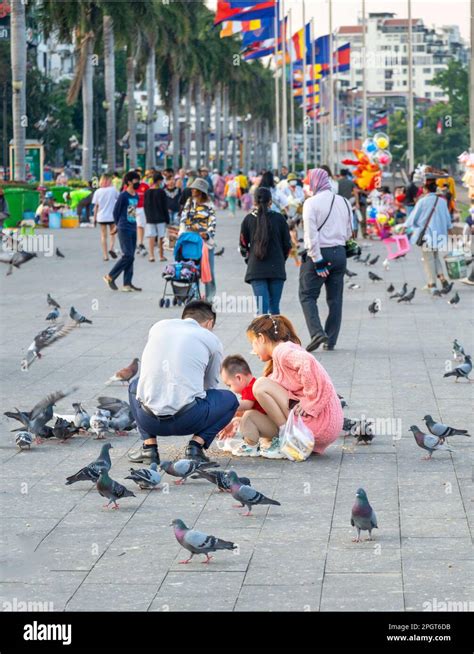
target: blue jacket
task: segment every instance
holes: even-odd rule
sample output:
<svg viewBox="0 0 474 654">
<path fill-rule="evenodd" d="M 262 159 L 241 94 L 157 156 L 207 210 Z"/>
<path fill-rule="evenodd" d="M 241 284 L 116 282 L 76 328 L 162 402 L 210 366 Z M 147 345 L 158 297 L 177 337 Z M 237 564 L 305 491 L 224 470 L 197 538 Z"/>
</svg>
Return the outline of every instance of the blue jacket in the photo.
<svg viewBox="0 0 474 654">
<path fill-rule="evenodd" d="M 405 224 L 407 231 L 412 231 L 411 242 L 415 243 L 429 216 L 437 198 L 438 198 L 437 204 L 425 234 L 425 239 L 427 246 L 433 249 L 446 249 L 448 231 L 452 223 L 446 199 L 433 193 L 429 193 L 418 201 Z"/>
</svg>

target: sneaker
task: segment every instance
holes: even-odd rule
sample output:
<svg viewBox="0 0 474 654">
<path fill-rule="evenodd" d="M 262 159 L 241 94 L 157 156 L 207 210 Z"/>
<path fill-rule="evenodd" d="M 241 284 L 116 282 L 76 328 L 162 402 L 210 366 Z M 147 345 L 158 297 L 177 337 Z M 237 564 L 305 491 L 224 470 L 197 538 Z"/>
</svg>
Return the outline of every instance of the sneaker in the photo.
<svg viewBox="0 0 474 654">
<path fill-rule="evenodd" d="M 114 291 L 118 290 L 118 288 L 114 281 L 109 275 L 105 275 L 103 278 L 103 279 L 110 289 Z"/>
<path fill-rule="evenodd" d="M 113 250 L 109 250 L 109 254 L 112 259 L 116 259 L 117 257 L 117 253 Z"/>
<path fill-rule="evenodd" d="M 232 454 L 236 456 L 247 457 L 255 457 L 260 455 L 259 445 L 252 446 L 244 442 L 243 442 L 233 450 Z"/>
<path fill-rule="evenodd" d="M 210 459 L 206 456 L 203 449 L 196 444 L 191 441 L 186 448 L 185 453 L 185 458 L 198 462 L 211 463 Z"/>
<path fill-rule="evenodd" d="M 133 292 L 133 289 L 131 285 L 124 285 L 120 290 L 123 292 Z"/>
<path fill-rule="evenodd" d="M 283 459 L 287 457 L 281 452 L 279 439 L 278 437 L 274 437 L 271 444 L 269 448 L 260 448 L 260 452 L 263 457 L 273 459 Z"/>
<path fill-rule="evenodd" d="M 155 458 L 155 462 L 160 463 L 159 454 L 157 460 L 153 455 L 153 448 L 145 448 L 141 446 L 135 450 L 131 450 L 128 454 L 128 459 L 135 463 L 151 463 Z"/>
<path fill-rule="evenodd" d="M 319 334 L 312 338 L 312 339 L 308 346 L 306 348 L 307 351 L 310 352 L 317 350 L 319 347 L 321 345 L 328 342 L 328 338 L 326 334 Z"/>
<path fill-rule="evenodd" d="M 130 286 L 133 291 L 140 292 L 142 291 L 142 288 L 137 287 L 132 284 Z"/>
<path fill-rule="evenodd" d="M 466 278 L 460 279 L 461 283 L 468 285 L 474 286 L 474 280 L 470 280 L 467 276 Z"/>
</svg>

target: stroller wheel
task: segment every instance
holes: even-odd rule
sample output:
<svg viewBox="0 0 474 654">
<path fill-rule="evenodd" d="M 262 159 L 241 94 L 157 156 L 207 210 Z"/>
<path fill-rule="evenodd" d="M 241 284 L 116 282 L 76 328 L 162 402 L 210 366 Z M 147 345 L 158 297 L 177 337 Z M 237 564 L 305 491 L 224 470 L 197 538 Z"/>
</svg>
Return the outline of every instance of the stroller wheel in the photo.
<svg viewBox="0 0 474 654">
<path fill-rule="evenodd" d="M 164 298 L 161 298 L 159 302 L 160 309 L 161 308 L 163 308 L 165 304 L 165 302 Z"/>
<path fill-rule="evenodd" d="M 172 302 L 173 306 L 176 306 L 178 303 L 178 299 L 175 297 L 174 297 Z"/>
<path fill-rule="evenodd" d="M 166 299 L 165 303 L 165 307 L 168 308 L 169 308 L 171 303 L 169 298 L 167 299 Z"/>
</svg>

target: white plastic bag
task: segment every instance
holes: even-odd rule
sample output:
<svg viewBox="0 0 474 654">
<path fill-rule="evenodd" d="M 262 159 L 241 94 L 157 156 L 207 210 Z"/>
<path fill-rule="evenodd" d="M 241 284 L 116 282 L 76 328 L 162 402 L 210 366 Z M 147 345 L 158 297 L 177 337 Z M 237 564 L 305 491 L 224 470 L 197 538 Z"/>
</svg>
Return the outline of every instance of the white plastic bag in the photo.
<svg viewBox="0 0 474 654">
<path fill-rule="evenodd" d="M 289 459 L 293 461 L 303 461 L 307 459 L 313 450 L 314 444 L 314 437 L 311 431 L 304 422 L 301 416 L 295 415 L 293 410 L 291 410 L 288 417 L 286 424 L 283 428 L 280 437 L 280 450 Z"/>
</svg>

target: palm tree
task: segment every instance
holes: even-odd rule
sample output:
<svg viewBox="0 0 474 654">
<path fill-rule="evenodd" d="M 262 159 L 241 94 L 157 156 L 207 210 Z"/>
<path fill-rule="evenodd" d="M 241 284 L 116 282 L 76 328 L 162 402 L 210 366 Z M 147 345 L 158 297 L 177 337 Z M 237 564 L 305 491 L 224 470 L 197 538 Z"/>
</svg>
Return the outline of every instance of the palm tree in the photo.
<svg viewBox="0 0 474 654">
<path fill-rule="evenodd" d="M 25 141 L 26 133 L 26 41 L 25 7 L 24 0 L 11 0 L 11 50 L 12 72 L 12 103 L 13 125 L 13 139 L 15 162 L 12 178 L 16 181 L 26 180 Z"/>
<path fill-rule="evenodd" d="M 105 93 L 106 125 L 106 149 L 108 170 L 114 171 L 116 164 L 116 122 L 115 99 L 115 49 L 114 24 L 112 16 L 104 12 L 103 19 L 104 62 Z"/>
</svg>

